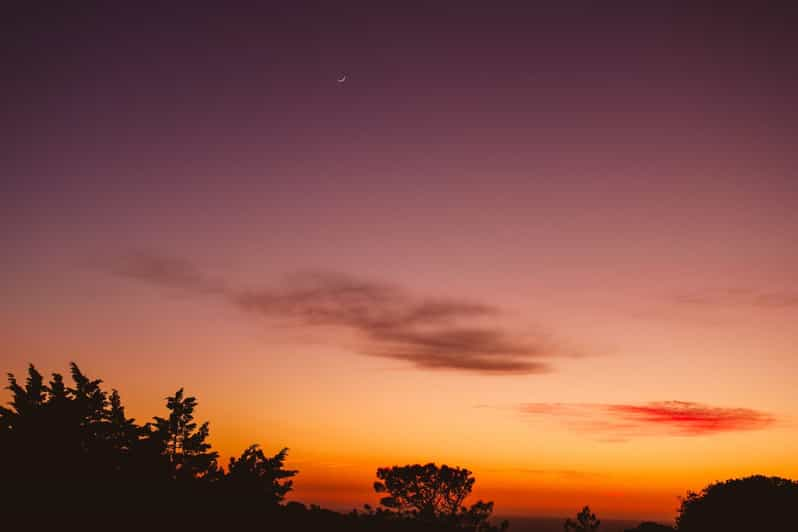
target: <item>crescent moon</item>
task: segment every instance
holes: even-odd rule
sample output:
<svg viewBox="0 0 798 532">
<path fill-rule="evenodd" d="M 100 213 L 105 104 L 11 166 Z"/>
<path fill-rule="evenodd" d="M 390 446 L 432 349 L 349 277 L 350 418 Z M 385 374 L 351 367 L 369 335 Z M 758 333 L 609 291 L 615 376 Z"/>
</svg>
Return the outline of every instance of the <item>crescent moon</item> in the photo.
<svg viewBox="0 0 798 532">
<path fill-rule="evenodd" d="M 342 83 L 346 81 L 347 79 L 347 75 L 345 74 L 338 78 L 337 81 L 338 83 Z"/>
</svg>

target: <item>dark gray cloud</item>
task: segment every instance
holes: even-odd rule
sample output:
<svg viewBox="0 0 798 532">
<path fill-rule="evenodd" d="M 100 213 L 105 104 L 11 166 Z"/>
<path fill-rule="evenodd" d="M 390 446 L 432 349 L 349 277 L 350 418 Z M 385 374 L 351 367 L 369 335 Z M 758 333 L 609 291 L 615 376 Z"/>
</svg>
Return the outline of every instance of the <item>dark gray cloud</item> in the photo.
<svg viewBox="0 0 798 532">
<path fill-rule="evenodd" d="M 540 335 L 528 339 L 502 329 L 494 324 L 502 312 L 494 306 L 462 300 L 418 297 L 397 286 L 330 272 L 308 272 L 287 276 L 277 289 L 230 289 L 222 282 L 206 276 L 191 264 L 183 260 L 140 253 L 114 262 L 111 273 L 172 290 L 219 297 L 240 309 L 266 319 L 291 321 L 302 325 L 336 327 L 355 332 L 363 343 L 362 352 L 366 355 L 405 361 L 425 369 L 445 369 L 494 374 L 530 374 L 550 371 L 549 359 L 566 354 Z"/>
</svg>

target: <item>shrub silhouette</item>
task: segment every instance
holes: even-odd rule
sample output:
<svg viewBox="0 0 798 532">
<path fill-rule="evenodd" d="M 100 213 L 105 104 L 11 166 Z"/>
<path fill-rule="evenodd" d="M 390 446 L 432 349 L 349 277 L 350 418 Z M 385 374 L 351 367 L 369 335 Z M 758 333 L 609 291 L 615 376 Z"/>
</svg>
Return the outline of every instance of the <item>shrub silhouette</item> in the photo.
<svg viewBox="0 0 798 532">
<path fill-rule="evenodd" d="M 768 530 L 786 530 L 795 526 L 795 513 L 798 508 L 798 483 L 778 477 L 753 476 L 745 478 L 729 480 L 708 485 L 700 493 L 690 492 L 682 501 L 676 521 L 679 532 L 693 532 L 711 530 L 735 531 Z"/>
<path fill-rule="evenodd" d="M 585 506 L 576 516 L 576 521 L 569 519 L 566 520 L 563 526 L 565 532 L 573 531 L 576 532 L 590 532 L 598 530 L 600 523 L 595 514 L 591 512 L 589 507 Z"/>
</svg>

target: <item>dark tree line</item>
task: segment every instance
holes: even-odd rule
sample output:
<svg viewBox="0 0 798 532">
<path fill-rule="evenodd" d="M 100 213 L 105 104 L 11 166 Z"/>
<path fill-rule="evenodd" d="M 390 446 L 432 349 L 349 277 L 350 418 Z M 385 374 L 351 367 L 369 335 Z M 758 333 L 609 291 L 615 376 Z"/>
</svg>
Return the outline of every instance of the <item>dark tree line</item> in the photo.
<svg viewBox="0 0 798 532">
<path fill-rule="evenodd" d="M 748 477 L 712 483 L 699 492 L 689 492 L 681 501 L 674 527 L 652 522 L 645 522 L 626 532 L 711 532 L 798 531 L 796 516 L 798 511 L 798 482 L 784 478 L 756 475 Z M 586 505 L 574 520 L 568 519 L 564 524 L 564 532 L 590 532 L 599 530 L 600 522 Z"/>
<path fill-rule="evenodd" d="M 127 416 L 118 391 L 104 391 L 101 380 L 88 378 L 74 362 L 70 367 L 71 384 L 56 372 L 47 380 L 31 365 L 22 384 L 10 373 L 7 384 L 12 396 L 9 406 L 0 408 L 0 525 L 23 523 L 21 530 L 117 530 L 126 529 L 145 530 L 232 529 L 411 532 L 495 532 L 506 529 L 509 523 L 491 524 L 493 503 L 480 501 L 465 505 L 476 480 L 468 469 L 428 463 L 377 469 L 374 490 L 381 495 L 380 508 L 343 514 L 284 500 L 298 472 L 285 467 L 288 448 L 270 456 L 254 443 L 222 468 L 208 440 L 210 431 L 208 423 L 195 421 L 196 398 L 186 395 L 182 388 L 166 399 L 166 414 L 142 425 Z M 776 477 L 755 476 L 714 483 L 697 493 L 689 492 L 679 507 L 675 530 L 682 532 L 780 530 L 795 530 L 795 512 L 798 507 L 798 482 Z M 563 524 L 566 532 L 599 532 L 601 522 L 588 506 Z M 673 527 L 646 522 L 633 530 L 641 532 L 665 532 Z"/>
<path fill-rule="evenodd" d="M 39 525 L 47 516 L 76 524 L 81 530 L 130 528 L 152 530 L 169 530 L 195 527 L 243 525 L 269 529 L 301 530 L 472 531 L 486 532 L 499 529 L 488 523 L 494 504 L 480 501 L 468 508 L 463 504 L 475 481 L 469 470 L 431 464 L 378 470 L 384 508 L 342 514 L 296 503 L 283 504 L 298 471 L 285 469 L 286 447 L 270 456 L 254 443 L 222 468 L 208 440 L 210 432 L 209 423 L 195 421 L 196 398 L 186 395 L 182 388 L 166 399 L 166 414 L 142 425 L 127 416 L 118 391 L 104 391 L 101 380 L 88 378 L 74 362 L 70 367 L 71 383 L 55 372 L 47 381 L 31 364 L 24 384 L 9 373 L 7 386 L 13 396 L 9 405 L 0 409 L 0 516 L 14 516 Z"/>
<path fill-rule="evenodd" d="M 290 478 L 297 473 L 283 468 L 286 449 L 269 458 L 256 446 L 246 449 L 239 458 L 231 459 L 228 473 L 218 466 L 218 456 L 207 441 L 209 434 L 209 423 L 198 424 L 193 417 L 198 402 L 180 389 L 166 400 L 167 415 L 141 425 L 127 416 L 118 391 L 107 392 L 101 388 L 102 381 L 88 378 L 75 363 L 70 366 L 72 384 L 67 386 L 62 375 L 54 373 L 48 383 L 32 365 L 23 385 L 10 373 L 8 379 L 12 399 L 9 407 L 0 407 L 0 463 L 4 506 L 20 511 L 107 514 L 119 515 L 136 506 L 167 516 L 202 500 L 237 501 L 256 493 L 260 495 L 259 505 L 266 509 L 278 505 L 291 487 Z"/>
<path fill-rule="evenodd" d="M 683 498 L 676 521 L 677 529 L 684 532 L 701 532 L 707 530 L 718 530 L 734 532 L 755 531 L 775 531 L 798 530 L 798 482 L 782 478 L 757 475 L 745 478 L 713 483 L 706 487 L 700 492 L 690 492 Z"/>
</svg>

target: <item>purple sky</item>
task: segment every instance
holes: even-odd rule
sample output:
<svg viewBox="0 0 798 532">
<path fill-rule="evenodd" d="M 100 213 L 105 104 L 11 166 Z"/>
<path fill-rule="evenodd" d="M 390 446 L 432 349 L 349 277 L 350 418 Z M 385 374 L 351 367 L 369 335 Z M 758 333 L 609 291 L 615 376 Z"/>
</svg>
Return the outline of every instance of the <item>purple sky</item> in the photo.
<svg viewBox="0 0 798 532">
<path fill-rule="evenodd" d="M 598 490 L 593 495 L 619 515 L 665 515 L 675 491 L 743 469 L 798 474 L 794 431 L 783 418 L 795 409 L 798 230 L 796 19 L 793 13 L 758 6 L 714 8 L 568 2 L 569 7 L 446 7 L 356 8 L 329 2 L 322 6 L 248 9 L 93 7 L 28 8 L 26 13 L 5 12 L 1 34 L 4 70 L 0 116 L 8 137 L 0 150 L 0 237 L 3 243 L 0 311 L 3 370 L 19 371 L 29 359 L 61 371 L 71 358 L 122 388 L 142 417 L 181 382 L 209 404 L 223 453 L 235 452 L 244 432 L 296 448 L 307 476 L 319 480 L 307 498 L 340 503 L 318 463 L 356 463 L 365 476 L 405 452 L 367 434 L 314 446 L 314 429 L 349 430 L 366 403 L 376 416 L 397 406 L 379 394 L 391 385 L 436 389 L 434 406 L 410 403 L 391 427 L 416 424 L 417 439 L 403 447 L 491 471 L 502 467 L 475 456 L 484 446 L 529 470 L 577 470 L 596 459 L 619 484 L 645 486 L 649 477 L 630 479 L 623 453 L 581 445 L 555 422 L 545 443 L 563 451 L 537 458 L 522 444 L 529 419 L 517 406 L 578 404 L 586 412 L 622 411 L 646 432 L 707 437 L 703 428 L 730 414 L 729 433 L 741 426 L 735 412 L 758 429 L 701 448 L 717 458 L 707 466 L 676 467 L 683 445 L 645 442 L 634 448 L 645 475 L 659 480 L 663 491 L 625 507 Z M 439 443 L 443 429 L 428 420 L 449 408 L 447 389 L 470 389 L 475 404 L 505 438 L 455 447 Z M 301 390 L 303 398 L 284 420 L 264 390 L 256 419 L 229 421 L 250 400 L 228 392 L 256 385 L 265 373 Z M 663 409 L 697 416 L 703 430 L 648 430 L 647 422 Z M 519 481 L 496 499 L 522 511 L 526 494 L 543 485 Z M 762 460 L 734 465 L 731 452 L 740 444 L 757 449 Z M 572 410 L 546 406 L 548 418 Z M 465 430 L 466 416 L 445 429 Z"/>
</svg>

